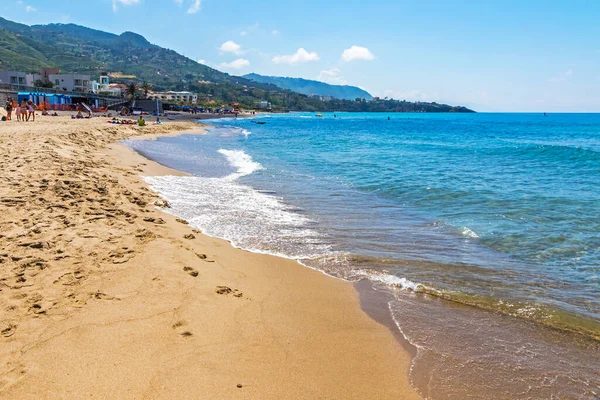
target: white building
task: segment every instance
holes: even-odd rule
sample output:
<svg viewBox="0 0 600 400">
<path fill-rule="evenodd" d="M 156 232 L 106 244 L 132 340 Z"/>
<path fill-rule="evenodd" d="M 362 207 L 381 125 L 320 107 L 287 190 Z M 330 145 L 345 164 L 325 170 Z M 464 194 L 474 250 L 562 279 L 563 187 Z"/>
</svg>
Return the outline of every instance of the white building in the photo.
<svg viewBox="0 0 600 400">
<path fill-rule="evenodd" d="M 197 103 L 198 98 L 197 94 L 185 91 L 179 92 L 171 91 L 166 92 L 148 92 L 148 99 L 157 99 L 163 101 L 188 102 L 193 104 Z"/>
<path fill-rule="evenodd" d="M 48 80 L 53 84 L 55 89 L 60 89 L 65 90 L 71 92 L 81 92 L 86 93 L 90 91 L 90 75 L 76 74 L 48 74 Z"/>
<path fill-rule="evenodd" d="M 0 71 L 0 83 L 4 84 L 8 84 L 12 86 L 23 87 L 27 86 L 27 74 L 23 72 L 9 71 Z"/>
<path fill-rule="evenodd" d="M 94 94 L 103 93 L 108 93 L 114 96 L 120 96 L 122 93 L 121 89 L 117 87 L 110 87 L 110 80 L 108 75 L 102 74 L 100 77 L 100 81 L 91 81 L 90 86 L 91 90 Z"/>
</svg>

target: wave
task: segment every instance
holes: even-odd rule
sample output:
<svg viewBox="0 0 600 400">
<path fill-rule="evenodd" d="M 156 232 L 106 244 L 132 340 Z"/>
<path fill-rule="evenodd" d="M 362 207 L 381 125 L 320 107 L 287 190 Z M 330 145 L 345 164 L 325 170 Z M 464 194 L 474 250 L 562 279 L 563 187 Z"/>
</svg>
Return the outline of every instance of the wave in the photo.
<svg viewBox="0 0 600 400">
<path fill-rule="evenodd" d="M 226 177 L 227 180 L 235 180 L 243 176 L 249 175 L 256 171 L 264 169 L 264 168 L 260 163 L 253 161 L 252 157 L 246 153 L 242 150 L 233 150 L 219 149 L 218 152 L 226 157 L 229 163 L 233 167 L 238 171 Z"/>
</svg>

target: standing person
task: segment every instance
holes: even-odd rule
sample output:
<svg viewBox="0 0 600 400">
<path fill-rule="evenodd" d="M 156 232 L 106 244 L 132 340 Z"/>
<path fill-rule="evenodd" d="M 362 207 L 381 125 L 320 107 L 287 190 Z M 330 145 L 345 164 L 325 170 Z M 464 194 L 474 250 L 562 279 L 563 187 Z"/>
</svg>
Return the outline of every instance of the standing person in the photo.
<svg viewBox="0 0 600 400">
<path fill-rule="evenodd" d="M 6 120 L 9 121 L 11 120 L 12 113 L 13 107 L 12 103 L 12 99 L 9 97 L 6 102 L 5 105 L 5 109 L 7 112 L 7 116 Z"/>
<path fill-rule="evenodd" d="M 27 120 L 28 122 L 30 118 L 32 118 L 32 122 L 35 122 L 35 105 L 30 99 L 27 104 L 27 110 L 28 114 L 27 116 Z"/>
<path fill-rule="evenodd" d="M 22 100 L 21 104 L 20 102 L 21 114 L 22 114 L 21 121 L 24 122 L 28 121 L 27 108 L 27 103 L 25 100 Z"/>
<path fill-rule="evenodd" d="M 18 102 L 15 110 L 15 114 L 17 118 L 17 121 L 21 121 L 21 112 L 22 110 L 20 102 L 19 104 Z"/>
</svg>

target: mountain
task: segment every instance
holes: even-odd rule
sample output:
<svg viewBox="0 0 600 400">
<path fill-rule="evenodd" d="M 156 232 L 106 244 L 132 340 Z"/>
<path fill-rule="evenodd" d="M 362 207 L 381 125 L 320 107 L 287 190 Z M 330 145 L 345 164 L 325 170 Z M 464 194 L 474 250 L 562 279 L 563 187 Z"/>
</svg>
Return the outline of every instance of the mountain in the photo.
<svg viewBox="0 0 600 400">
<path fill-rule="evenodd" d="M 368 100 L 372 100 L 373 96 L 366 91 L 357 87 L 345 85 L 333 85 L 318 81 L 296 78 L 265 76 L 252 73 L 242 76 L 256 82 L 269 83 L 277 86 L 281 88 L 292 90 L 292 91 L 310 96 L 314 95 L 319 96 L 330 96 L 337 99 L 348 100 L 354 100 L 358 98 Z"/>
<path fill-rule="evenodd" d="M 150 83 L 155 91 L 175 90 L 180 91 L 185 90 L 197 93 L 205 105 L 216 106 L 237 102 L 244 108 L 253 108 L 259 100 L 271 103 L 273 111 L 374 111 L 397 112 L 471 112 L 467 108 L 431 103 L 414 103 L 392 100 L 367 102 L 361 99 L 371 99 L 370 95 L 362 90 L 359 94 L 349 96 L 351 100 L 333 100 L 326 102 L 275 85 L 230 75 L 198 63 L 174 51 L 152 44 L 139 34 L 128 32 L 117 35 L 73 24 L 26 25 L 13 22 L 0 17 L 0 70 L 38 72 L 40 67 L 60 68 L 61 72 L 89 74 L 92 79 L 98 79 L 101 72 L 109 72 L 112 82 L 127 83 L 133 81 Z M 317 89 L 332 85 L 315 82 Z M 336 93 L 317 92 L 313 94 L 325 93 L 335 97 Z"/>
</svg>

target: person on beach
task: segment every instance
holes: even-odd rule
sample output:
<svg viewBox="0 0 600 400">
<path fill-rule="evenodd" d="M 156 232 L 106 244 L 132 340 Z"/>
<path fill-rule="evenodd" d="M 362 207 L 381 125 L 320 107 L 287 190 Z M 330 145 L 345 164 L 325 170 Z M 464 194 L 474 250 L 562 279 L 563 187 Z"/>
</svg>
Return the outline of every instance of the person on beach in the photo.
<svg viewBox="0 0 600 400">
<path fill-rule="evenodd" d="M 15 114 L 17 118 L 17 121 L 21 122 L 21 104 L 19 103 L 18 102 L 15 110 Z"/>
<path fill-rule="evenodd" d="M 138 121 L 138 125 L 141 126 L 145 126 L 145 121 L 141 115 L 140 114 Z"/>
<path fill-rule="evenodd" d="M 12 113 L 13 107 L 12 103 L 12 99 L 9 97 L 6 102 L 5 107 L 5 109 L 7 113 L 6 120 L 9 121 L 11 120 Z"/>
<path fill-rule="evenodd" d="M 162 123 L 161 119 L 158 117 L 157 118 L 155 124 L 157 125 L 161 125 Z"/>
<path fill-rule="evenodd" d="M 20 107 L 21 115 L 21 122 L 26 122 L 27 120 L 27 104 L 25 100 L 23 100 L 17 105 Z"/>
<path fill-rule="evenodd" d="M 27 120 L 28 122 L 30 118 L 32 118 L 32 122 L 35 122 L 35 105 L 30 99 L 27 104 Z"/>
</svg>

